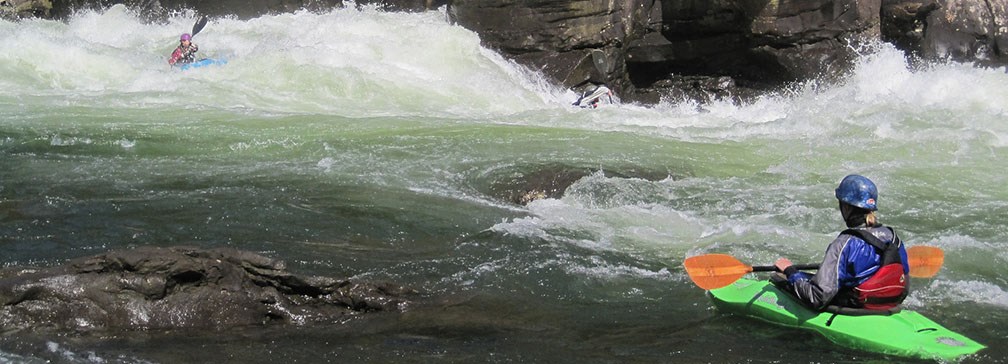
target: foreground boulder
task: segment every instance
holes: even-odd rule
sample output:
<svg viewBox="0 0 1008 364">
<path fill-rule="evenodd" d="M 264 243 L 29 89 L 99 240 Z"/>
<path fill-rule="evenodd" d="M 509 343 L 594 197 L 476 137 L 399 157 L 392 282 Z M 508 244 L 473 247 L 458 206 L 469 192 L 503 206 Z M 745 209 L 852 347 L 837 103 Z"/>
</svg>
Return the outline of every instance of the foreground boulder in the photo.
<svg viewBox="0 0 1008 364">
<path fill-rule="evenodd" d="M 37 269 L 7 269 L 0 271 L 0 326 L 7 330 L 47 328 L 62 330 L 88 330 L 102 328 L 133 330 L 187 328 L 218 329 L 248 325 L 283 324 L 301 324 L 317 322 L 339 322 L 350 316 L 372 311 L 399 311 L 413 291 L 389 284 L 370 284 L 326 277 L 305 277 L 286 272 L 283 262 L 252 253 L 231 249 L 204 250 L 187 247 L 142 247 L 73 260 L 61 266 Z"/>
</svg>

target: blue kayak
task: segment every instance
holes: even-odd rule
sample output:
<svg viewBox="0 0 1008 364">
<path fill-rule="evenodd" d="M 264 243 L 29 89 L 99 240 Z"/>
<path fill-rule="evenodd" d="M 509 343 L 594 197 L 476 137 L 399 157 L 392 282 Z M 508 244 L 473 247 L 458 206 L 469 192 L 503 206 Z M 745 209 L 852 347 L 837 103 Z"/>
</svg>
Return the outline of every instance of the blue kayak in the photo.
<svg viewBox="0 0 1008 364">
<path fill-rule="evenodd" d="M 189 69 L 206 67 L 216 65 L 223 65 L 227 63 L 227 60 L 223 59 L 216 59 L 206 58 L 194 62 L 180 65 L 179 69 L 184 71 Z"/>
</svg>

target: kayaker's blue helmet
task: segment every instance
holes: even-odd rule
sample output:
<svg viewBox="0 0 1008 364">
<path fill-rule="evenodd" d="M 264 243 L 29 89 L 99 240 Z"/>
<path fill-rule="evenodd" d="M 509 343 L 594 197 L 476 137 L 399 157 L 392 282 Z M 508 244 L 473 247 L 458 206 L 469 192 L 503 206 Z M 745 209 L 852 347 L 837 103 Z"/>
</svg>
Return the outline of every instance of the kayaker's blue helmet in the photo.
<svg viewBox="0 0 1008 364">
<path fill-rule="evenodd" d="M 835 195 L 838 200 L 848 204 L 854 206 L 871 211 L 877 211 L 876 201 L 878 196 L 876 185 L 872 181 L 865 177 L 860 175 L 853 174 L 845 177 L 840 183 L 835 191 Z"/>
</svg>

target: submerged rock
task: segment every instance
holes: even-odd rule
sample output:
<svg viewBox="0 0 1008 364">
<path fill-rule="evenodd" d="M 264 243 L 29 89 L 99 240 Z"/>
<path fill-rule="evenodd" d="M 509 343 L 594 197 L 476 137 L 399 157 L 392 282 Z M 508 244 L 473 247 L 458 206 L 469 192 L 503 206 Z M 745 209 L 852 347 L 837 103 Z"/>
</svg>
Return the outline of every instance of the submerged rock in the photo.
<svg viewBox="0 0 1008 364">
<path fill-rule="evenodd" d="M 532 201 L 549 198 L 561 198 L 569 187 L 584 177 L 603 172 L 601 168 L 580 167 L 560 164 L 546 164 L 542 165 L 530 165 L 512 166 L 489 172 L 486 177 L 491 179 L 480 189 L 485 193 L 501 200 L 520 205 L 526 205 Z M 656 171 L 644 170 L 634 167 L 624 167 L 622 168 L 609 168 L 604 170 L 605 175 L 622 178 L 638 178 L 654 181 L 669 177 L 669 171 Z"/>
<path fill-rule="evenodd" d="M 283 262 L 252 253 L 233 249 L 200 249 L 188 247 L 142 247 L 78 259 L 56 267 L 33 269 L 7 269 L 0 271 L 0 325 L 5 331 L 44 328 L 60 330 L 87 330 L 105 328 L 132 330 L 186 328 L 219 329 L 247 325 L 284 324 L 303 324 L 317 322 L 339 322 L 349 316 L 374 311 L 400 311 L 408 301 L 407 297 L 416 292 L 393 284 L 371 284 L 327 277 L 301 276 L 286 271 Z"/>
</svg>

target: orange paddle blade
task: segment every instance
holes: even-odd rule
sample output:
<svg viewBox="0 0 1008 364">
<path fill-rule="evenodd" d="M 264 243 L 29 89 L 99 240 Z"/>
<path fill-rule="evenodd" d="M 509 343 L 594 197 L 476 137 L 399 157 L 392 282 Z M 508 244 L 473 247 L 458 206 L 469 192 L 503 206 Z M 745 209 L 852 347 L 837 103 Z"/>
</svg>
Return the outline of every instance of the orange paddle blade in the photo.
<svg viewBox="0 0 1008 364">
<path fill-rule="evenodd" d="M 698 286 L 706 290 L 710 290 L 726 286 L 736 281 L 747 273 L 752 272 L 752 267 L 729 255 L 723 254 L 707 254 L 688 258 L 684 262 L 685 269 L 693 282 Z"/>
<path fill-rule="evenodd" d="M 910 268 L 910 275 L 913 277 L 919 277 L 923 278 L 935 276 L 943 264 L 944 257 L 944 253 L 940 248 L 928 246 L 914 246 L 907 249 L 908 261 Z"/>
</svg>

